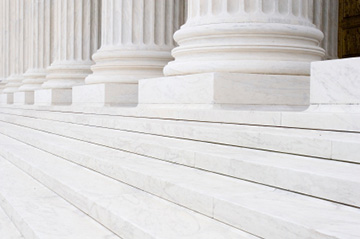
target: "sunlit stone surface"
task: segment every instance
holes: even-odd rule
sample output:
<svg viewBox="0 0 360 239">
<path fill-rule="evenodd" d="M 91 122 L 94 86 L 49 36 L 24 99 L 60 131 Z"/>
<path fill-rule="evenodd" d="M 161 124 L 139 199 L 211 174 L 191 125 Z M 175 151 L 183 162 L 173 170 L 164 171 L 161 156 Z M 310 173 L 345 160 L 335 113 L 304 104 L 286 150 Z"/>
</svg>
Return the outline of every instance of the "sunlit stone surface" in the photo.
<svg viewBox="0 0 360 239">
<path fill-rule="evenodd" d="M 308 239 L 360 239 L 360 58 L 337 59 L 337 21 L 338 1 L 331 0 L 39 0 L 0 0 L 0 238 L 89 239 Z"/>
</svg>

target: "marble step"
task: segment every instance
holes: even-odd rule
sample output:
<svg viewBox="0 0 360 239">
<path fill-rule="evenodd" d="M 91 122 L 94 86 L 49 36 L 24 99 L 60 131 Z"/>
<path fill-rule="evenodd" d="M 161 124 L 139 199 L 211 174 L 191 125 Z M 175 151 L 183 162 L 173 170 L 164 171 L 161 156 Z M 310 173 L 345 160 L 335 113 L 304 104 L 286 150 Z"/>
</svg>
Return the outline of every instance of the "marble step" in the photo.
<svg viewBox="0 0 360 239">
<path fill-rule="evenodd" d="M 98 173 L 20 142 L 0 134 L 0 154 L 13 164 L 20 168 L 81 210 L 124 239 L 149 239 L 153 238 L 160 239 L 178 238 L 185 239 L 208 239 L 243 238 L 252 239 L 257 237 L 195 212 L 182 207 Z"/>
<path fill-rule="evenodd" d="M 18 230 L 10 219 L 6 214 L 1 207 L 1 202 L 0 205 L 0 238 L 7 239 L 22 239 L 24 238 L 20 232 Z"/>
<path fill-rule="evenodd" d="M 99 238 L 114 239 L 119 238 L 110 231 L 64 200 L 31 177 L 13 165 L 2 157 L 0 157 L 0 206 L 4 209 L 23 236 L 28 239 L 48 239 L 67 238 L 71 239 L 90 238 Z M 5 148 L 8 144 L 6 142 L 2 141 L 0 145 Z M 13 238 L 22 238 L 16 231 Z M 9 239 L 8 235 L 0 238 Z M 21 150 L 21 148 L 17 148 L 13 150 Z M 15 232 L 8 231 L 10 234 Z M 12 230 L 9 226 L 7 229 Z"/>
<path fill-rule="evenodd" d="M 80 115 L 85 114 L 120 117 L 166 119 L 189 121 L 210 122 L 233 124 L 258 125 L 264 125 L 280 127 L 301 128 L 305 129 L 360 132 L 360 107 L 357 105 L 313 105 L 307 108 L 301 107 L 297 110 L 285 108 L 277 109 L 256 108 L 248 107 L 241 109 L 234 110 L 214 109 L 203 109 L 184 107 L 186 108 L 152 107 L 102 107 L 72 106 L 59 106 L 13 105 L 1 105 L 2 112 L 12 112 L 29 114 L 38 113 L 43 113 L 47 114 L 48 112 L 64 114 L 72 113 Z"/>
<path fill-rule="evenodd" d="M 171 201 L 202 212 L 213 218 L 263 238 L 356 238 L 360 236 L 358 229 L 360 225 L 360 209 L 346 206 L 257 184 L 202 172 L 198 170 L 186 170 L 174 167 L 173 171 L 167 171 L 170 167 L 156 168 L 157 164 L 153 164 L 150 159 L 146 166 L 149 172 L 145 177 L 132 169 L 124 170 L 117 166 L 124 161 L 111 164 L 105 160 L 112 153 L 104 155 L 96 162 L 79 154 L 73 154 L 73 161 L 79 163 L 87 161 L 93 165 L 98 164 L 98 171 L 104 174 L 109 174 L 122 180 L 127 183 L 131 183 L 142 189 L 148 190 Z M 29 164 L 46 173 L 50 177 L 57 172 L 51 172 L 48 166 L 43 164 L 48 164 L 59 170 L 69 172 L 69 169 L 63 169 L 59 165 L 61 161 L 56 157 L 47 157 L 46 162 L 41 162 L 42 155 L 47 155 L 46 153 L 35 149 L 29 146 L 23 145 L 22 148 L 26 148 L 24 154 L 31 155 L 37 158 L 31 161 L 39 160 L 39 163 L 21 160 L 19 152 L 13 152 L 8 146 L 6 150 L 7 156 L 11 160 L 22 161 L 17 163 L 18 167 L 30 168 Z M 95 182 L 85 182 L 82 184 L 101 182 L 93 175 L 87 177 Z M 85 185 L 80 185 L 73 191 L 82 192 Z M 74 174 L 81 178 L 80 167 L 72 165 L 78 168 Z M 98 193 L 106 195 L 101 189 L 97 189 Z M 116 155 L 108 160 L 117 161 Z M 68 174 L 69 181 L 66 185 L 71 185 L 71 178 Z M 88 150 L 85 148 L 79 148 L 79 151 Z M 45 184 L 54 180 L 49 178 Z M 112 187 L 107 182 L 106 188 Z M 81 146 L 74 143 L 75 148 Z M 138 164 L 145 162 L 139 160 Z"/>
<path fill-rule="evenodd" d="M 36 113 L 32 112 L 29 116 L 37 118 L 47 118 L 44 120 L 49 120 L 101 127 L 161 136 L 186 139 L 228 145 L 271 151 L 330 159 L 360 163 L 360 156 L 357 152 L 360 147 L 360 134 L 356 133 L 298 129 L 275 127 L 240 125 L 223 124 L 204 122 L 196 122 L 169 120 L 149 119 L 136 118 L 92 115 L 91 116 L 82 114 L 44 112 Z M 30 114 L 25 112 L 24 114 Z"/>
<path fill-rule="evenodd" d="M 49 134 L 24 127 L 0 122 L 0 132 L 28 143 L 32 145 L 71 160 L 74 149 L 73 145 L 78 145 L 80 156 L 75 158 L 91 157 L 95 155 L 100 159 L 102 154 L 110 158 L 122 159 L 132 165 L 136 159 L 147 162 L 148 157 L 154 158 L 187 166 L 256 182 L 263 184 L 280 188 L 359 207 L 360 189 L 360 165 L 313 158 L 233 147 L 217 145 L 192 141 L 190 142 L 177 139 L 172 139 L 156 136 L 146 136 L 149 140 L 140 140 L 145 135 L 134 135 L 126 132 L 122 134 L 115 130 L 75 125 L 69 127 L 60 127 L 61 123 L 52 122 L 50 127 L 56 128 L 58 134 L 82 140 L 78 141 Z M 45 125 L 44 120 L 39 123 L 33 119 L 25 119 L 31 125 Z M 94 143 L 122 149 L 123 151 L 98 146 Z M 146 173 L 148 169 L 145 165 L 141 170 Z M 164 162 L 154 161 L 161 167 Z M 39 140 L 33 141 L 34 136 Z M 89 156 L 86 152 L 92 152 Z M 112 168 L 111 161 L 109 167 Z M 47 138 L 49 140 L 40 140 Z"/>
</svg>

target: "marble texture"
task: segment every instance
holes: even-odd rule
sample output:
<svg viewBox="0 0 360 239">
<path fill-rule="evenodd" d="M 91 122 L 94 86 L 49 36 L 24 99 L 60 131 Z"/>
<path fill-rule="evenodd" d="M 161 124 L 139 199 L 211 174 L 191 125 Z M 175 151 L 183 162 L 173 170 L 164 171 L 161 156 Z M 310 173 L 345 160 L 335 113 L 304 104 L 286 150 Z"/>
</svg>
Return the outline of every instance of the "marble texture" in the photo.
<svg viewBox="0 0 360 239">
<path fill-rule="evenodd" d="M 59 90 L 63 89 L 67 91 L 76 85 L 83 85 L 86 77 L 91 73 L 90 68 L 93 63 L 91 56 L 99 48 L 100 25 L 99 27 L 100 0 L 84 0 L 80 1 L 66 0 L 59 0 L 54 2 L 55 14 L 55 40 L 54 59 L 51 64 L 47 69 L 46 81 L 42 85 L 43 89 Z M 62 104 L 66 103 L 71 104 L 71 97 L 67 97 L 60 100 Z M 57 97 L 63 97 L 68 96 L 68 94 L 58 94 Z M 46 101 L 56 104 L 59 102 L 51 102 L 51 98 Z M 36 99 L 34 104 L 37 104 Z"/>
<path fill-rule="evenodd" d="M 313 4 L 314 4 L 313 9 L 313 22 L 316 26 L 318 28 L 323 32 L 324 38 L 321 42 L 321 47 L 325 50 L 325 54 L 324 59 L 328 60 L 329 59 L 338 59 L 338 26 L 339 4 L 339 0 L 315 0 Z"/>
<path fill-rule="evenodd" d="M 141 133 L 152 134 L 208 142 L 265 150 L 287 153 L 319 157 L 328 159 L 341 160 L 356 162 L 360 161 L 359 155 L 349 153 L 345 159 L 337 156 L 341 149 L 341 145 L 349 143 L 353 148 L 360 144 L 360 136 L 357 134 L 353 134 L 338 132 L 333 132 L 318 130 L 308 130 L 285 128 L 263 127 L 243 125 L 225 125 L 213 123 L 209 124 L 198 122 L 179 122 L 175 121 L 164 124 L 164 120 L 147 120 L 125 117 L 121 121 L 105 116 L 106 120 L 101 117 L 89 117 L 78 115 L 74 118 L 63 115 L 70 124 L 43 120 L 38 120 L 45 123 L 35 127 L 39 127 L 55 133 L 71 135 L 76 138 L 89 137 L 89 136 L 76 134 L 75 129 L 81 126 L 74 126 L 70 123 L 87 124 L 97 126 Z M 27 126 L 34 125 L 29 120 L 25 120 L 18 117 L 6 116 Z M 92 137 L 91 139 L 101 143 L 110 143 L 113 147 L 117 142 L 111 141 L 98 137 Z M 73 127 L 74 131 L 65 131 L 61 129 L 53 128 L 56 124 L 60 127 Z M 61 119 L 57 117 L 57 122 Z M 123 135 L 127 132 L 121 132 Z"/>
<path fill-rule="evenodd" d="M 158 178 L 171 178 L 170 183 L 177 179 L 184 181 L 178 185 L 192 189 L 192 195 L 183 198 L 188 199 L 188 205 L 196 207 L 198 203 L 203 202 L 203 207 L 210 203 L 211 216 L 216 219 L 265 238 L 296 238 L 304 235 L 308 238 L 356 238 L 358 234 L 359 220 L 360 214 L 358 209 L 339 205 L 329 202 L 269 187 L 248 182 L 210 174 L 206 176 L 201 173 L 190 170 L 186 173 L 176 174 L 164 170 L 164 175 Z M 24 145 L 22 152 L 15 152 L 11 146 L 3 149 L 9 160 L 55 190 L 61 195 L 67 195 L 67 199 L 73 202 L 81 203 L 76 195 L 81 193 L 88 200 L 94 200 L 93 211 L 100 205 L 112 205 L 105 207 L 120 216 L 119 205 L 126 206 L 133 214 L 143 208 L 143 200 L 146 200 L 146 206 L 147 210 L 153 210 L 154 202 L 138 193 L 135 198 L 131 195 L 134 190 L 129 191 L 117 181 L 107 180 L 102 176 L 87 170 L 81 170 L 78 165 L 73 165 L 63 160 Z M 163 184 L 155 181 L 158 170 L 149 171 L 150 175 L 154 174 L 155 178 L 148 178 L 145 182 L 155 185 L 154 189 L 161 188 L 169 196 L 173 194 L 178 195 L 170 200 L 181 200 L 181 196 L 187 192 L 169 184 Z M 125 203 L 120 195 L 126 195 L 127 202 L 135 200 L 137 209 Z M 154 223 L 152 230 L 156 230 L 158 237 L 162 238 L 159 228 Z M 152 213 L 154 218 L 160 209 L 156 208 Z M 121 215 L 127 215 L 131 218 L 130 212 L 122 211 Z M 196 196 L 195 191 L 207 196 L 205 197 Z M 8 139 L 9 143 L 22 144 L 13 140 Z M 179 235 L 167 234 L 169 239 Z M 230 233 L 223 238 L 232 238 Z M 117 195 L 116 200 L 110 195 Z M 202 238 L 201 234 L 194 238 Z M 211 196 L 213 200 L 206 200 Z M 258 227 L 260 220 L 262 227 Z M 71 180 L 75 176 L 77 180 Z M 160 226 L 165 224 L 158 222 Z M 129 176 L 124 173 L 123 177 Z M 106 181 L 107 187 L 103 186 Z M 187 237 L 182 233 L 183 238 Z M 87 210 L 82 206 L 82 210 Z"/>
<path fill-rule="evenodd" d="M 34 91 L 34 103 L 37 105 L 64 105 L 71 104 L 72 100 L 72 90 L 70 89 L 43 89 L 39 90 Z"/>
<path fill-rule="evenodd" d="M 108 83 L 102 84 L 98 84 L 91 84 L 80 86 L 76 86 L 72 88 L 72 104 L 84 106 L 84 105 L 99 106 L 105 106 L 121 104 L 122 105 L 127 104 L 132 105 L 136 105 L 138 101 L 138 84 L 124 84 Z"/>
<path fill-rule="evenodd" d="M 0 238 L 11 239 L 22 239 L 24 238 L 17 229 L 10 219 L 3 210 L 0 205 Z"/>
<path fill-rule="evenodd" d="M 243 1 L 235 0 L 211 1 L 193 0 L 188 5 L 188 17 L 186 23 L 175 33 L 174 38 L 179 45 L 172 51 L 175 61 L 170 62 L 164 69 L 164 74 L 168 76 L 215 72 L 230 72 L 260 74 L 310 75 L 310 61 L 321 60 L 324 55 L 324 50 L 318 46 L 324 35 L 312 24 L 313 18 L 313 1 L 309 0 L 296 1 L 290 0 L 274 0 L 270 1 L 254 0 L 247 0 Z"/>
<path fill-rule="evenodd" d="M 7 145 L 6 150 L 3 146 L 0 153 L 5 156 L 8 160 L 40 181 L 46 186 L 51 188 L 57 193 L 94 218 L 123 238 L 136 238 L 140 239 L 144 238 L 170 238 L 217 239 L 244 238 L 253 239 L 258 238 L 235 228 L 222 224 L 217 221 L 161 199 L 137 189 L 87 169 L 71 163 L 47 153 L 36 149 L 11 139 L 0 136 L 1 142 L 7 141 Z M 16 152 L 16 148 L 21 145 L 22 151 Z"/>
<path fill-rule="evenodd" d="M 86 84 L 123 84 L 126 92 L 129 84 L 137 84 L 139 79 L 159 77 L 163 76 L 162 71 L 163 67 L 172 59 L 170 52 L 175 46 L 173 35 L 183 22 L 184 16 L 184 0 L 161 1 L 157 0 L 102 0 L 102 20 L 101 47 L 93 56 L 95 63 L 90 69 L 94 72 L 85 79 Z M 107 104 L 116 104 L 120 103 L 127 104 L 137 98 L 137 91 L 128 96 L 128 100 L 125 96 L 119 97 L 110 90 L 104 92 Z M 103 96 L 95 94 L 91 97 L 97 102 L 104 102 Z M 73 97 L 80 98 L 88 93 L 78 91 L 73 94 L 81 94 Z M 119 90 L 118 94 L 122 94 L 124 90 L 117 86 Z M 86 89 L 93 89 L 94 87 L 83 88 Z"/>
<path fill-rule="evenodd" d="M 34 92 L 32 91 L 19 91 L 14 93 L 14 102 L 12 103 L 21 105 L 28 104 L 33 104 L 34 102 Z"/>
<path fill-rule="evenodd" d="M 13 104 L 14 96 L 14 94 L 12 93 L 7 93 L 3 92 L 5 93 L 0 94 L 1 99 L 1 103 L 4 104 Z"/>
<path fill-rule="evenodd" d="M 75 163 L 102 173 L 166 199 L 182 204 L 186 204 L 194 210 L 204 212 L 210 212 L 208 203 L 201 202 L 194 204 L 200 200 L 188 200 L 206 194 L 206 188 L 215 187 L 204 182 L 198 187 L 190 182 L 202 182 L 203 178 L 212 178 L 220 184 L 226 184 L 227 180 L 223 177 L 218 177 L 202 172 L 179 166 L 178 164 L 221 174 L 306 194 L 354 206 L 360 206 L 358 199 L 360 195 L 359 187 L 360 183 L 360 165 L 317 159 L 313 158 L 225 146 L 175 139 L 166 139 L 156 136 L 149 137 L 147 141 L 138 136 L 136 142 L 128 143 L 131 147 L 121 147 L 117 146 L 117 150 L 108 147 L 104 147 L 91 143 L 72 139 L 4 123 L 0 122 L 0 132 L 38 148 L 45 150 Z M 114 132 L 102 131 L 110 139 L 117 137 Z M 128 141 L 135 141 L 135 138 L 125 137 L 120 135 Z M 180 178 L 176 175 L 189 175 L 186 179 Z M 177 192 L 187 191 L 179 196 Z M 175 190 L 166 191 L 170 187 Z M 33 137 L 39 139 L 34 141 Z M 170 164 L 163 161 L 175 164 Z"/>
<path fill-rule="evenodd" d="M 322 104 L 345 105 L 356 105 L 360 104 L 360 58 L 347 58 L 349 59 L 334 60 L 312 63 L 311 72 L 312 70 L 311 81 L 311 85 L 310 100 L 311 104 Z"/>
<path fill-rule="evenodd" d="M 25 12 L 29 9 L 27 9 L 25 4 L 25 0 L 5 0 L 5 10 L 9 15 L 6 16 L 9 32 L 9 41 L 8 46 L 11 51 L 8 56 L 10 62 L 9 75 L 6 79 L 7 83 L 2 93 L 11 93 L 16 92 L 21 85 L 23 78 L 24 69 L 25 65 L 25 47 L 27 39 L 25 36 L 25 29 L 24 25 L 25 17 Z"/>
<path fill-rule="evenodd" d="M 33 239 L 38 238 L 50 238 L 54 239 L 61 238 L 77 239 L 82 238 L 109 238 L 114 239 L 119 238 L 110 231 L 73 206 L 28 175 L 0 156 L 0 176 L 1 180 L 0 195 L 0 203 L 3 208 L 12 219 L 14 223 L 19 229 L 25 238 Z M 1 144 L 3 147 L 9 145 L 3 140 Z"/>
<path fill-rule="evenodd" d="M 206 73 L 184 76 L 165 77 L 161 78 L 140 80 L 139 87 L 139 105 L 158 105 L 174 105 L 174 104 L 195 106 L 198 105 L 201 107 L 206 106 L 215 107 L 219 106 L 226 107 L 234 107 L 244 105 L 308 105 L 309 91 L 309 78 L 302 76 L 285 76 L 232 73 Z"/>
<path fill-rule="evenodd" d="M 30 0 L 30 19 L 29 30 L 32 34 L 29 34 L 29 49 L 28 68 L 24 74 L 24 79 L 19 89 L 20 92 L 32 92 L 30 93 L 25 93 L 28 100 L 22 102 L 25 104 L 34 104 L 34 95 L 33 91 L 37 89 L 41 89 L 41 85 L 46 81 L 46 68 L 50 65 L 52 56 L 51 55 L 51 26 L 52 22 L 51 15 L 53 4 L 53 0 Z"/>
</svg>

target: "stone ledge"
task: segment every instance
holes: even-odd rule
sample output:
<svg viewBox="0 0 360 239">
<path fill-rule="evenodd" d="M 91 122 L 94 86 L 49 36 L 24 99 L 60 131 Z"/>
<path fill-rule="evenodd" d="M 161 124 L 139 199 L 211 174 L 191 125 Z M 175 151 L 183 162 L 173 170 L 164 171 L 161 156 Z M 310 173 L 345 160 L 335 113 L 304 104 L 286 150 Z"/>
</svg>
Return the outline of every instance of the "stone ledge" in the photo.
<svg viewBox="0 0 360 239">
<path fill-rule="evenodd" d="M 303 76 L 273 75 L 245 74 L 237 73 L 207 73 L 185 76 L 179 76 L 140 80 L 139 85 L 139 104 L 151 104 L 176 105 L 191 104 L 219 106 L 268 105 L 280 105 L 301 106 L 309 104 L 309 77 Z"/>
</svg>

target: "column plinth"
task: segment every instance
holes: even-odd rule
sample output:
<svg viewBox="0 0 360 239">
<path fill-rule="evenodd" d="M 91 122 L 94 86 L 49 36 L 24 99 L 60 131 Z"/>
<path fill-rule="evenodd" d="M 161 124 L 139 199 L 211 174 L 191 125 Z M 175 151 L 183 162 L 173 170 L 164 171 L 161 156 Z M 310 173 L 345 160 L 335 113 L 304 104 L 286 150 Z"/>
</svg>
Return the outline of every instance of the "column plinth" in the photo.
<svg viewBox="0 0 360 239">
<path fill-rule="evenodd" d="M 141 104 L 163 105 L 172 104 L 188 105 L 203 107 L 236 107 L 246 105 L 290 105 L 299 106 L 309 104 L 309 79 L 311 62 L 321 60 L 324 55 L 324 50 L 319 46 L 324 34 L 313 25 L 313 0 L 191 0 L 188 5 L 188 20 L 173 36 L 178 45 L 171 53 L 175 59 L 164 68 L 164 75 L 169 76 L 167 80 L 161 79 L 145 80 L 140 82 L 140 89 L 139 100 Z"/>
<path fill-rule="evenodd" d="M 99 0 L 82 0 L 78 1 L 68 0 L 59 0 L 54 3 L 55 11 L 55 45 L 54 60 L 47 70 L 46 80 L 41 86 L 42 90 L 35 90 L 35 104 L 71 104 L 72 100 L 71 95 L 71 91 L 73 86 L 84 84 L 84 79 L 91 73 L 90 66 L 94 63 L 91 58 L 92 54 L 98 49 L 99 43 L 99 27 L 98 23 L 99 19 Z"/>
<path fill-rule="evenodd" d="M 173 33 L 181 26 L 183 19 L 183 0 L 164 1 L 154 0 L 103 0 L 102 5 L 102 33 L 101 48 L 92 56 L 95 63 L 90 69 L 94 72 L 85 79 L 86 86 L 74 87 L 74 92 L 73 96 L 75 104 L 98 104 L 102 105 L 107 104 L 117 104 L 122 103 L 129 104 L 137 102 L 137 84 L 139 79 L 159 77 L 163 76 L 162 69 L 172 58 L 170 52 L 175 47 L 175 43 L 173 39 Z M 94 92 L 90 96 L 86 93 L 89 91 Z"/>
</svg>

